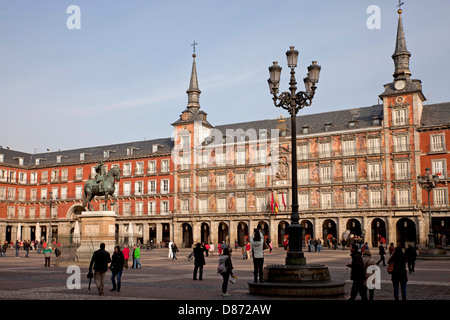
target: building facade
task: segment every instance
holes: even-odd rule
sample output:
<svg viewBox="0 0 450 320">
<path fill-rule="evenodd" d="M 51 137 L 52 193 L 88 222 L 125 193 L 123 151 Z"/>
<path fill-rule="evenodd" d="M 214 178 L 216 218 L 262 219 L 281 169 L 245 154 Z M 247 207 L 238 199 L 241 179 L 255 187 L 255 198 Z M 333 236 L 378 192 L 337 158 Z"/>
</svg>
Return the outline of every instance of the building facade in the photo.
<svg viewBox="0 0 450 320">
<path fill-rule="evenodd" d="M 254 227 L 259 226 L 274 244 L 282 245 L 290 219 L 292 183 L 298 183 L 300 222 L 304 228 L 304 238 L 339 239 L 360 236 L 372 246 L 376 246 L 381 237 L 398 245 L 424 245 L 430 228 L 427 193 L 419 187 L 417 176 L 424 173 L 427 167 L 441 179 L 431 195 L 432 227 L 437 243 L 444 242 L 450 234 L 450 220 L 448 194 L 448 157 L 447 142 L 450 137 L 450 103 L 425 104 L 420 80 L 411 79 L 409 59 L 400 11 L 393 57 L 395 70 L 392 81 L 384 85 L 384 92 L 379 95 L 383 104 L 297 117 L 298 182 L 291 181 L 290 119 L 282 118 L 216 126 L 211 125 L 201 107 L 195 56 L 193 61 L 187 106 L 173 124 L 174 138 L 161 139 L 40 154 L 30 154 L 0 148 L 0 241 L 48 239 L 50 224 L 53 241 L 72 243 L 81 211 L 84 183 L 95 176 L 95 166 L 102 160 L 108 170 L 117 165 L 122 173 L 115 190 L 118 201 L 111 209 L 117 212 L 116 239 L 117 243 L 157 243 L 173 241 L 183 247 L 189 247 L 198 242 L 227 243 L 243 245 Z M 106 210 L 102 197 L 93 200 L 94 210 Z"/>
</svg>

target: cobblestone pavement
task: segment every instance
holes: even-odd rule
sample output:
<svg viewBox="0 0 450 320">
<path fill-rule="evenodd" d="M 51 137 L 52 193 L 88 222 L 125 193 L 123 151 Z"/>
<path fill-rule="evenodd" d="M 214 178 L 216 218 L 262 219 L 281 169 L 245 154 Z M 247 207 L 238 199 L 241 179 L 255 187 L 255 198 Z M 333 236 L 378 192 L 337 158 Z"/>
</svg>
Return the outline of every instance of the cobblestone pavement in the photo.
<svg viewBox="0 0 450 320">
<path fill-rule="evenodd" d="M 177 256 L 178 260 L 172 261 L 167 258 L 168 249 L 157 249 L 147 253 L 143 248 L 141 255 L 142 269 L 125 269 L 122 279 L 122 289 L 120 293 L 110 292 L 111 284 L 108 273 L 105 282 L 105 294 L 99 297 L 93 280 L 89 292 L 87 276 L 88 265 L 79 263 L 61 263 L 56 267 L 54 255 L 52 259 L 52 267 L 44 268 L 44 256 L 32 250 L 26 259 L 24 252 L 20 252 L 20 258 L 14 258 L 13 250 L 8 250 L 6 258 L 0 258 L 0 300 L 19 300 L 23 299 L 34 300 L 215 300 L 246 301 L 269 300 L 297 300 L 297 298 L 255 296 L 248 293 L 248 281 L 252 281 L 252 260 L 243 260 L 239 250 L 232 256 L 235 273 L 239 278 L 236 284 L 229 284 L 229 297 L 221 297 L 221 276 L 216 273 L 217 257 L 207 257 L 203 281 L 192 281 L 193 261 L 185 261 L 190 249 L 181 249 Z M 450 300 L 450 260 L 436 261 L 417 260 L 416 272 L 408 275 L 407 296 L 408 300 Z M 331 300 L 348 300 L 351 285 L 350 270 L 344 265 L 350 261 L 349 251 L 324 249 L 321 253 L 305 252 L 307 263 L 319 263 L 328 266 L 333 279 L 346 281 L 344 296 L 328 299 Z M 375 290 L 375 300 L 393 300 L 393 292 L 390 276 L 381 266 L 381 289 Z M 68 271 L 68 265 L 79 265 L 81 272 L 81 289 L 69 289 L 67 285 L 68 280 L 73 274 Z M 265 264 L 283 264 L 287 252 L 281 248 L 277 248 L 270 254 L 266 251 Z M 374 257 L 377 261 L 379 256 L 375 253 Z"/>
</svg>

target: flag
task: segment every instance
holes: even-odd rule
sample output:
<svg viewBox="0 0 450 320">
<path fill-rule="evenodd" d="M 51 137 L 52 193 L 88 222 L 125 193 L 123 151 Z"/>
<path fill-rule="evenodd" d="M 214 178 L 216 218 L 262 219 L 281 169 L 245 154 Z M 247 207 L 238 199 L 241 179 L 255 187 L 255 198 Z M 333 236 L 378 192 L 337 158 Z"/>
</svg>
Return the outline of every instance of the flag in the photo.
<svg viewBox="0 0 450 320">
<path fill-rule="evenodd" d="M 278 212 L 278 196 L 276 196 L 275 199 L 275 214 L 279 213 Z"/>
<path fill-rule="evenodd" d="M 285 202 L 284 193 L 282 193 L 282 200 L 284 207 L 285 212 L 287 209 L 286 203 Z"/>
<path fill-rule="evenodd" d="M 272 192 L 271 207 L 272 214 L 274 211 L 274 199 L 273 190 Z"/>
</svg>

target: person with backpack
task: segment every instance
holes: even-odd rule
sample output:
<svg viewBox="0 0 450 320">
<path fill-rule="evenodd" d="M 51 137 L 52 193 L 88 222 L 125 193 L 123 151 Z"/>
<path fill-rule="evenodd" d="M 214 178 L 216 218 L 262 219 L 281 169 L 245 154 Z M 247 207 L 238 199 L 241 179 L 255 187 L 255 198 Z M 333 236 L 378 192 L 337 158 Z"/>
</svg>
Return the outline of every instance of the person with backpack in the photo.
<svg viewBox="0 0 450 320">
<path fill-rule="evenodd" d="M 223 250 L 223 254 L 219 257 L 218 273 L 222 275 L 223 279 L 222 287 L 222 291 L 221 295 L 225 297 L 230 295 L 227 292 L 228 286 L 228 282 L 230 278 L 230 276 L 233 276 L 233 267 L 231 259 L 231 252 L 229 248 L 228 247 Z"/>
<path fill-rule="evenodd" d="M 365 272 L 365 276 L 364 285 L 369 291 L 369 300 L 373 300 L 374 299 L 374 295 L 375 289 L 369 289 L 367 285 L 367 278 L 371 276 L 373 274 L 367 272 L 368 267 L 369 267 L 376 264 L 374 260 L 372 259 L 370 250 L 366 248 L 362 254 L 363 256 L 363 263 Z"/>
<path fill-rule="evenodd" d="M 253 248 L 253 262 L 254 272 L 253 270 L 254 276 L 254 283 L 258 283 L 258 275 L 260 284 L 263 280 L 263 270 L 264 258 L 263 245 L 264 239 L 259 229 L 255 228 L 254 230 L 254 234 L 250 237 L 250 242 Z"/>
<path fill-rule="evenodd" d="M 50 267 L 50 261 L 51 257 L 52 249 L 50 246 L 46 246 L 43 251 L 44 255 L 45 263 L 44 267 Z"/>
</svg>

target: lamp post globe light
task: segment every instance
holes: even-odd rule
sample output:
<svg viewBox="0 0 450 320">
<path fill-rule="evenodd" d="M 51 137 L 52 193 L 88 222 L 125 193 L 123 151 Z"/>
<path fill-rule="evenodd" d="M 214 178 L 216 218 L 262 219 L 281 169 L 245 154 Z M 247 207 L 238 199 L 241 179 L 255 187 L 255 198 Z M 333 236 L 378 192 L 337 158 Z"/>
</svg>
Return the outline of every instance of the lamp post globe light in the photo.
<svg viewBox="0 0 450 320">
<path fill-rule="evenodd" d="M 270 77 L 268 81 L 269 89 L 272 95 L 275 106 L 287 110 L 291 116 L 291 141 L 292 163 L 292 201 L 291 224 L 286 228 L 289 236 L 289 248 L 284 264 L 267 265 L 264 269 L 263 282 L 257 283 L 248 282 L 250 294 L 278 296 L 317 297 L 344 295 L 345 280 L 332 280 L 327 266 L 318 264 L 306 264 L 306 260 L 302 251 L 302 238 L 303 226 L 299 223 L 298 184 L 297 179 L 296 116 L 299 110 L 310 105 L 314 96 L 321 68 L 315 61 L 309 66 L 307 75 L 303 80 L 305 87 L 305 91 L 297 91 L 295 73 L 299 52 L 292 46 L 286 53 L 288 67 L 290 68 L 290 83 L 289 91 L 279 93 L 280 76 L 282 68 L 275 62 L 269 68 Z"/>
<path fill-rule="evenodd" d="M 297 172 L 297 158 L 296 137 L 297 133 L 296 126 L 296 116 L 299 110 L 311 105 L 319 78 L 321 68 L 315 61 L 307 68 L 308 72 L 306 77 L 303 80 L 305 87 L 305 91 L 297 91 L 297 84 L 295 76 L 295 69 L 297 66 L 299 52 L 292 45 L 286 53 L 288 67 L 290 68 L 290 83 L 289 92 L 283 92 L 278 95 L 280 78 L 282 69 L 276 61 L 269 68 L 270 77 L 268 81 L 270 93 L 273 95 L 273 99 L 275 106 L 287 110 L 291 116 L 291 137 L 292 167 L 292 203 L 291 224 L 288 228 L 289 240 L 289 251 L 286 258 L 286 265 L 301 265 L 306 263 L 302 249 L 302 235 L 303 227 L 299 224 Z"/>
<path fill-rule="evenodd" d="M 418 175 L 418 180 L 419 186 L 423 189 L 427 191 L 428 199 L 428 207 L 429 223 L 428 246 L 429 249 L 434 249 L 435 247 L 433 230 L 432 229 L 431 208 L 430 195 L 431 191 L 436 187 L 439 180 L 439 177 L 436 175 L 431 175 L 430 172 L 430 167 L 429 169 L 427 166 L 425 175 Z"/>
<path fill-rule="evenodd" d="M 427 191 L 428 199 L 428 207 L 429 225 L 428 244 L 428 248 L 420 251 L 417 259 L 450 259 L 450 256 L 446 256 L 446 250 L 442 248 L 437 248 L 434 241 L 434 236 L 432 228 L 431 205 L 430 194 L 433 189 L 437 187 L 440 178 L 436 175 L 431 175 L 430 168 L 427 167 L 424 175 L 418 175 L 417 177 L 419 186 L 423 189 Z"/>
</svg>

